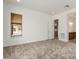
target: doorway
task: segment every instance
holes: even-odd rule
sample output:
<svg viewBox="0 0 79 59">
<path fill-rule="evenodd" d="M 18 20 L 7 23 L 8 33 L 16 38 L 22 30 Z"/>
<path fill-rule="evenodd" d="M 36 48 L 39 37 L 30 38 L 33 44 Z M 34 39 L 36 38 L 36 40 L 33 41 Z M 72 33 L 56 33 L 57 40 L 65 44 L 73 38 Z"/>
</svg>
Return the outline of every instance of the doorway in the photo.
<svg viewBox="0 0 79 59">
<path fill-rule="evenodd" d="M 69 33 L 68 32 L 69 36 L 69 40 L 72 41 L 76 41 L 76 12 L 72 12 L 74 13 L 70 13 L 68 16 L 68 31 Z"/>
<path fill-rule="evenodd" d="M 55 20 L 54 21 L 54 39 L 58 39 L 58 19 L 57 19 Z"/>
</svg>

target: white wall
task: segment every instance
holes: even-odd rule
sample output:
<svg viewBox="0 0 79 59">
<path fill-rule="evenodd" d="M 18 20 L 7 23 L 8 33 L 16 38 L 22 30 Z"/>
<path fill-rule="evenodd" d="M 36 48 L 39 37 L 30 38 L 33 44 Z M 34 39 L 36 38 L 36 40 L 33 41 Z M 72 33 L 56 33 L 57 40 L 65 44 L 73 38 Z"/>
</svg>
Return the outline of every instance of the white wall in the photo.
<svg viewBox="0 0 79 59">
<path fill-rule="evenodd" d="M 50 35 L 48 33 L 49 31 L 49 21 L 51 18 L 51 16 L 47 14 L 40 12 L 36 11 L 21 7 L 17 6 L 18 5 L 15 6 L 4 3 L 4 16 L 3 14 L 4 20 L 4 41 L 3 39 L 4 44 L 3 44 L 5 48 L 5 46 L 9 46 L 13 45 L 26 43 L 31 42 L 39 41 L 48 39 L 49 38 L 50 38 Z M 10 14 L 11 12 L 21 14 L 23 15 L 22 24 L 22 36 L 11 37 L 10 32 L 11 34 L 11 29 L 9 28 L 11 28 L 10 24 L 11 20 L 10 22 L 11 17 L 10 19 Z M 49 37 L 47 36 L 49 35 Z"/>
<path fill-rule="evenodd" d="M 52 17 L 53 22 L 55 19 L 59 19 L 59 23 L 58 32 L 59 40 L 66 41 L 70 40 L 68 38 L 68 14 L 77 10 L 73 9 L 71 10 L 57 14 L 53 16 Z M 54 33 L 54 31 L 52 32 Z M 54 25 L 54 24 L 53 23 L 53 25 Z M 63 34 L 62 35 L 62 33 L 63 33 Z M 54 35 L 55 34 L 53 34 L 53 35 Z"/>
<path fill-rule="evenodd" d="M 53 27 L 54 23 L 52 19 L 52 16 L 51 16 L 48 23 L 49 23 L 49 27 L 48 25 L 49 29 L 48 34 L 49 39 L 54 39 L 54 25 Z"/>
</svg>

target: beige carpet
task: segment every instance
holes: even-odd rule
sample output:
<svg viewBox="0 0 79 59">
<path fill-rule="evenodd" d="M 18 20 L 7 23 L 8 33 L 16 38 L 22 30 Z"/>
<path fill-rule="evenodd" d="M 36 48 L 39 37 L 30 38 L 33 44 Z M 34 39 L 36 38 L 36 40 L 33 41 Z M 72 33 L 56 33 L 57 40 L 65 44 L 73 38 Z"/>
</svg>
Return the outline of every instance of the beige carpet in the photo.
<svg viewBox="0 0 79 59">
<path fill-rule="evenodd" d="M 67 42 L 62 42 L 58 40 L 48 40 L 44 41 L 37 42 L 26 44 L 14 46 L 9 47 L 5 47 L 4 49 L 3 58 L 6 59 L 76 59 L 76 44 L 72 42 L 69 42 L 65 43 Z"/>
</svg>

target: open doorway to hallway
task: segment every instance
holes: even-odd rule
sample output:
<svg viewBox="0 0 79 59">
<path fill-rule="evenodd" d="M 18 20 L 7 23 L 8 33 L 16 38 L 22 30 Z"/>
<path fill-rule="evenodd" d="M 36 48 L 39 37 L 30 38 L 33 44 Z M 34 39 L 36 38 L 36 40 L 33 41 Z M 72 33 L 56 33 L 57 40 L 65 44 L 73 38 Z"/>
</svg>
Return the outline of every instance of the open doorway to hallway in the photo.
<svg viewBox="0 0 79 59">
<path fill-rule="evenodd" d="M 55 20 L 54 21 L 54 39 L 58 39 L 58 19 L 57 19 Z"/>
<path fill-rule="evenodd" d="M 69 14 L 68 17 L 68 31 L 69 37 L 69 41 L 76 42 L 76 12 L 73 12 Z"/>
</svg>

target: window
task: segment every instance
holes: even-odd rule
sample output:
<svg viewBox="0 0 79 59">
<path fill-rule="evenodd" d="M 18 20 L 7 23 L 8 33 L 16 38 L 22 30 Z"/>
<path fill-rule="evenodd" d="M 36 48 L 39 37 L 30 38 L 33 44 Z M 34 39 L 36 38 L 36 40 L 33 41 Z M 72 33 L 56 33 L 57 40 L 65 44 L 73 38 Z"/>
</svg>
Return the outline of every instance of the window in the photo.
<svg viewBox="0 0 79 59">
<path fill-rule="evenodd" d="M 13 13 L 11 13 L 11 36 L 23 35 L 22 34 L 22 15 L 17 14 Z"/>
</svg>

